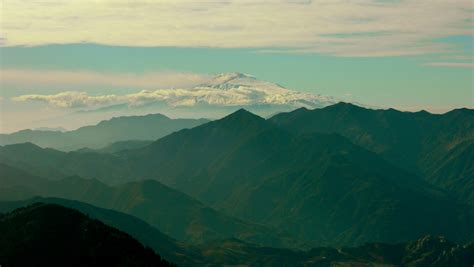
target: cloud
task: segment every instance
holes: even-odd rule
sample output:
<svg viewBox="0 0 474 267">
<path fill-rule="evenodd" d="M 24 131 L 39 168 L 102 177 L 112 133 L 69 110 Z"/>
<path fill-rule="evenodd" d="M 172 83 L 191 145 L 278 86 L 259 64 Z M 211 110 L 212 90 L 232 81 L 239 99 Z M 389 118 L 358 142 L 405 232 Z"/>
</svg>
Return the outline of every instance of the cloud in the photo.
<svg viewBox="0 0 474 267">
<path fill-rule="evenodd" d="M 423 66 L 434 67 L 439 67 L 456 68 L 474 68 L 474 63 L 469 63 L 451 62 L 430 62 L 432 63 L 427 63 L 423 64 Z"/>
<path fill-rule="evenodd" d="M 86 71 L 30 70 L 25 70 L 5 69 L 1 71 L 1 84 L 14 84 L 24 86 L 53 85 L 64 86 L 72 85 L 77 86 L 86 86 L 93 85 L 107 87 L 113 87 L 150 88 L 190 87 L 209 81 L 210 76 L 202 74 L 177 72 L 166 71 L 140 74 L 120 73 L 105 73 Z"/>
<path fill-rule="evenodd" d="M 85 92 L 67 91 L 52 95 L 37 95 L 33 94 L 29 95 L 24 95 L 12 98 L 15 101 L 21 102 L 32 101 L 44 102 L 49 104 L 52 106 L 62 108 L 72 108 L 94 106 L 109 104 L 117 101 L 118 97 L 114 95 L 90 96 Z"/>
<path fill-rule="evenodd" d="M 473 34 L 473 8 L 471 0 L 447 1 L 443 0 L 425 1 L 408 0 L 398 1 L 363 0 L 355 1 L 329 0 L 300 1 L 288 0 L 191 1 L 187 0 L 134 1 L 126 0 L 94 1 L 90 0 L 48 1 L 33 0 L 29 1 L 4 1 L 2 13 L 2 38 L 7 46 L 87 42 L 114 45 L 139 46 L 218 47 L 222 48 L 249 47 L 265 50 L 292 51 L 303 53 L 321 53 L 339 56 L 359 56 L 363 57 L 411 55 L 452 52 L 463 49 L 453 44 L 435 41 L 450 36 L 469 36 Z"/>
<path fill-rule="evenodd" d="M 86 92 L 72 91 L 61 92 L 57 94 L 45 95 L 32 94 L 28 95 L 20 95 L 11 99 L 18 102 L 24 102 L 33 101 L 46 103 L 53 107 L 60 108 L 73 108 L 96 107 L 108 105 L 125 103 L 132 107 L 137 107 L 156 102 L 165 103 L 170 106 L 175 107 L 186 107 L 200 105 L 200 104 L 222 106 L 268 105 L 280 105 L 316 107 L 337 102 L 336 100 L 330 97 L 290 90 L 282 87 L 276 84 L 258 80 L 251 76 L 238 73 L 232 73 L 218 75 L 212 80 L 205 84 L 191 88 L 144 90 L 135 93 L 120 95 L 111 94 L 105 95 L 90 95 Z"/>
</svg>

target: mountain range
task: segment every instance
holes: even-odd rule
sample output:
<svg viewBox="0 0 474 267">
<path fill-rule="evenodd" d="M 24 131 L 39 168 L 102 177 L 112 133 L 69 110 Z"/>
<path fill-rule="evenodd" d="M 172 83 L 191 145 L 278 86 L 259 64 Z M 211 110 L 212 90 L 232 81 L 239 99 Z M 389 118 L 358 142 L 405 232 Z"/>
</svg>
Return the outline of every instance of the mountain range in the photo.
<svg viewBox="0 0 474 267">
<path fill-rule="evenodd" d="M 470 241 L 473 237 L 474 213 L 468 197 L 473 193 L 463 187 L 472 183 L 472 146 L 464 146 L 472 142 L 472 110 L 457 110 L 441 115 L 435 115 L 424 112 L 408 113 L 391 110 L 371 110 L 343 103 L 321 109 L 309 110 L 302 109 L 278 115 L 266 120 L 245 110 L 239 110 L 224 118 L 170 134 L 142 147 L 113 153 L 81 152 L 66 153 L 50 149 L 42 149 L 32 144 L 9 145 L 0 148 L 0 162 L 45 177 L 58 180 L 73 175 L 97 179 L 113 186 L 113 191 L 134 192 L 133 196 L 143 199 L 148 188 L 161 187 L 186 194 L 206 208 L 210 207 L 223 215 L 242 220 L 251 225 L 262 225 L 270 229 L 278 229 L 280 233 L 310 246 L 330 245 L 335 246 L 359 245 L 368 242 L 404 242 L 416 239 L 426 234 L 443 235 L 458 242 Z M 443 164 L 430 164 L 429 157 L 442 160 Z M 73 194 L 64 189 L 60 197 L 71 198 Z M 134 198 L 124 197 L 125 205 L 134 203 Z M 85 190 L 88 194 L 104 196 L 108 194 Z M 140 182 L 144 179 L 158 180 L 162 185 L 152 181 Z M 113 205 L 100 207 L 120 209 Z M 188 216 L 191 211 L 187 211 L 183 216 Z M 131 209 L 121 209 L 131 213 Z M 313 113 L 322 115 L 313 117 Z"/>
<path fill-rule="evenodd" d="M 340 103 L 323 109 L 310 110 L 302 108 L 288 113 L 282 113 L 272 117 L 270 121 L 293 133 L 301 134 L 324 133 L 334 133 L 346 137 L 352 142 L 379 155 L 390 162 L 422 177 L 428 182 L 453 193 L 460 201 L 474 204 L 474 140 L 474 110 L 464 108 L 454 110 L 444 114 L 431 114 L 424 111 L 412 113 L 408 112 L 401 112 L 393 109 L 383 110 L 375 110 L 367 109 L 348 103 Z"/>
<path fill-rule="evenodd" d="M 268 227 L 243 221 L 224 214 L 206 206 L 197 200 L 182 193 L 153 180 L 147 180 L 126 183 L 116 186 L 108 186 L 95 179 L 84 179 L 76 176 L 67 178 L 57 181 L 53 181 L 31 175 L 25 172 L 6 165 L 0 164 L 0 172 L 2 176 L 0 180 L 0 200 L 25 200 L 36 196 L 55 197 L 77 200 L 97 206 L 133 215 L 145 221 L 176 240 L 185 241 L 191 244 L 198 244 L 217 239 L 236 238 L 256 244 L 275 247 L 290 247 L 295 248 L 305 246 L 300 242 L 298 242 L 289 235 Z"/>
<path fill-rule="evenodd" d="M 172 119 L 160 114 L 150 114 L 143 116 L 139 116 L 119 117 L 108 120 L 102 121 L 96 125 L 82 127 L 76 130 L 63 132 L 64 131 L 36 130 L 24 130 L 10 134 L 0 134 L 0 144 L 3 145 L 19 143 L 30 142 L 42 147 L 52 148 L 64 151 L 70 151 L 84 148 L 95 149 L 107 149 L 106 147 L 116 142 L 135 140 L 155 140 L 176 131 L 186 128 L 191 128 L 209 121 L 205 119 Z"/>
</svg>

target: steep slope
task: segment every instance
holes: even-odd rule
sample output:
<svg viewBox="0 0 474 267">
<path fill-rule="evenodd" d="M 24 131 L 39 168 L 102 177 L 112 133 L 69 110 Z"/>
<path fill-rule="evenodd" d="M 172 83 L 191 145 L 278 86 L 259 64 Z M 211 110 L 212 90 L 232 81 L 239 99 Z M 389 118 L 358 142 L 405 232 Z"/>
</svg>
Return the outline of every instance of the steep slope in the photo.
<svg viewBox="0 0 474 267">
<path fill-rule="evenodd" d="M 441 157 L 431 161 L 425 160 L 423 168 L 428 178 L 430 182 L 431 182 L 454 193 L 459 200 L 464 201 L 474 206 L 474 139 L 462 142 L 451 149 Z"/>
<path fill-rule="evenodd" d="M 115 153 L 127 150 L 142 148 L 152 143 L 154 141 L 138 140 L 129 140 L 125 141 L 121 141 L 115 142 L 109 145 L 99 149 L 95 150 L 96 152 L 103 153 Z"/>
<path fill-rule="evenodd" d="M 143 247 L 140 243 L 123 232 L 105 225 L 99 221 L 91 219 L 78 211 L 53 204 L 38 204 L 19 209 L 0 216 L 0 261 L 7 266 L 31 266 L 35 265 L 46 266 L 140 266 L 173 266 L 151 250 Z"/>
<path fill-rule="evenodd" d="M 270 130 L 275 128 L 272 124 L 268 123 L 263 119 L 243 109 L 241 109 L 224 118 L 202 125 L 191 130 L 185 130 L 174 133 L 161 139 L 142 149 L 132 151 L 124 152 L 123 156 L 132 167 L 135 170 L 143 177 L 152 177 L 161 181 L 166 184 L 194 195 L 206 185 L 205 181 L 190 178 L 203 171 L 205 167 L 213 165 L 218 160 L 235 149 L 249 138 L 262 132 Z"/>
<path fill-rule="evenodd" d="M 474 200 L 470 194 L 466 194 L 462 188 L 469 186 L 466 191 L 473 191 L 472 182 L 473 175 L 460 177 L 456 175 L 449 175 L 445 177 L 440 177 L 442 171 L 436 171 L 438 166 L 449 164 L 446 160 L 452 159 L 453 155 L 465 145 L 474 141 L 474 110 L 466 109 L 459 109 L 440 115 L 431 114 L 427 112 L 401 112 L 393 109 L 385 110 L 375 110 L 367 109 L 346 103 L 341 103 L 325 108 L 312 110 L 300 109 L 287 113 L 282 113 L 272 117 L 270 121 L 292 132 L 299 133 L 336 133 L 346 137 L 356 144 L 376 153 L 398 166 L 420 175 L 431 183 L 449 190 L 455 195 L 460 196 L 460 200 L 472 204 Z M 464 167 L 473 166 L 474 162 L 472 157 L 466 157 L 460 161 L 454 160 L 455 164 L 451 164 L 449 172 L 453 174 L 463 172 Z M 451 169 L 455 167 L 459 169 Z"/>
<path fill-rule="evenodd" d="M 208 121 L 204 119 L 172 119 L 160 114 L 151 114 L 143 116 L 117 117 L 106 121 L 102 121 L 96 125 L 82 127 L 76 130 L 67 132 L 51 131 L 47 131 L 25 130 L 10 134 L 0 134 L 0 145 L 4 145 L 20 143 L 30 142 L 42 147 L 47 147 L 65 151 L 70 151 L 86 147 L 88 148 L 97 149 L 118 141 L 133 140 L 155 140 L 176 131 L 186 128 L 192 128 Z"/>
<path fill-rule="evenodd" d="M 286 234 L 279 234 L 276 230 L 260 225 L 248 223 L 225 215 L 205 206 L 200 202 L 184 194 L 163 185 L 156 181 L 149 180 L 129 183 L 111 187 L 96 180 L 84 179 L 77 177 L 71 177 L 58 181 L 49 181 L 41 186 L 32 186 L 25 184 L 1 189 L 0 192 L 5 194 L 0 196 L 0 200 L 20 200 L 35 196 L 58 197 L 77 200 L 95 205 L 99 207 L 111 209 L 133 215 L 154 226 L 166 234 L 178 240 L 193 243 L 201 243 L 209 240 L 227 238 L 237 238 L 258 244 L 280 247 L 301 247 L 303 243 L 297 242 Z M 6 179 L 14 179 L 1 177 L 0 181 Z"/>
<path fill-rule="evenodd" d="M 159 253 L 165 259 L 181 265 L 183 264 L 188 265 L 202 263 L 203 259 L 199 252 L 194 249 L 182 244 L 163 234 L 159 230 L 145 222 L 133 216 L 112 210 L 99 208 L 82 202 L 58 198 L 48 198 L 36 197 L 31 199 L 19 201 L 0 202 L 0 213 L 7 213 L 19 208 L 28 206 L 37 203 L 54 204 L 77 210 L 82 213 L 90 217 L 98 220 L 111 227 L 115 228 L 128 234 L 150 248 Z"/>
</svg>

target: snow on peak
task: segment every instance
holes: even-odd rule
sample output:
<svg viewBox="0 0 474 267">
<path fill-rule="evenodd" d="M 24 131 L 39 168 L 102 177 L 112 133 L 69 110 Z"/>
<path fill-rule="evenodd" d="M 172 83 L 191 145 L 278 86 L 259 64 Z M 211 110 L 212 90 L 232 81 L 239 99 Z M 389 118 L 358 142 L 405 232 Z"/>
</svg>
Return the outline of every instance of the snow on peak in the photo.
<svg viewBox="0 0 474 267">
<path fill-rule="evenodd" d="M 224 73 L 216 75 L 210 82 L 193 88 L 194 91 L 206 92 L 200 100 L 195 99 L 194 103 L 203 102 L 210 104 L 233 105 L 288 105 L 292 107 L 304 107 L 313 108 L 326 106 L 339 102 L 331 97 L 308 93 L 300 92 L 288 89 L 275 83 L 260 80 L 253 76 L 236 72 Z"/>
<path fill-rule="evenodd" d="M 233 84 L 240 81 L 245 81 L 250 82 L 248 81 L 256 80 L 256 78 L 250 75 L 237 72 L 231 72 L 229 73 L 223 73 L 215 75 L 210 81 L 206 83 L 201 85 L 201 87 L 207 87 L 205 86 L 214 87 L 224 87 L 224 85 Z"/>
</svg>

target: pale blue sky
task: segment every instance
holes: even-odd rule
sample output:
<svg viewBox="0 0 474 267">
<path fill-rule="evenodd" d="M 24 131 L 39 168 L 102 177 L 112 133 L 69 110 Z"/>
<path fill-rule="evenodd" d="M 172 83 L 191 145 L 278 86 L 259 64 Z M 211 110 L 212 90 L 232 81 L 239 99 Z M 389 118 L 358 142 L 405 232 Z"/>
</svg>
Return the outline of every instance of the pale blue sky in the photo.
<svg viewBox="0 0 474 267">
<path fill-rule="evenodd" d="M 0 96 L 0 132 L 8 132 L 33 126 L 66 126 L 59 123 L 75 121 L 66 116 L 78 108 L 96 108 L 110 99 L 121 99 L 123 94 L 133 94 L 145 90 L 192 87 L 209 79 L 212 75 L 227 72 L 240 72 L 252 75 L 259 79 L 276 83 L 293 90 L 325 95 L 346 101 L 353 101 L 371 106 L 415 111 L 423 109 L 433 112 L 442 112 L 461 107 L 474 107 L 474 11 L 471 0 L 437 1 L 419 1 L 415 0 L 393 1 L 368 0 L 354 1 L 310 0 L 167 0 L 157 1 L 109 0 L 99 1 L 87 0 L 55 1 L 31 0 L 27 1 L 6 1 L 2 7 L 2 22 L 0 34 L 0 69 L 1 73 Z M 95 122 L 99 117 L 78 120 L 71 127 Z"/>
</svg>

